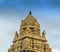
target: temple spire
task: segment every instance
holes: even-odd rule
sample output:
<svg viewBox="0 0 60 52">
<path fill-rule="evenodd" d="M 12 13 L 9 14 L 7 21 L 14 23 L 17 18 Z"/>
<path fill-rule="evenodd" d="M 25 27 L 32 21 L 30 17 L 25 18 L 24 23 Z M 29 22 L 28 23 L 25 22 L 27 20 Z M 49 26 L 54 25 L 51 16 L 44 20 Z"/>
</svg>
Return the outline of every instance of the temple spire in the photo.
<svg viewBox="0 0 60 52">
<path fill-rule="evenodd" d="M 30 10 L 29 13 L 30 16 L 32 14 Z"/>
</svg>

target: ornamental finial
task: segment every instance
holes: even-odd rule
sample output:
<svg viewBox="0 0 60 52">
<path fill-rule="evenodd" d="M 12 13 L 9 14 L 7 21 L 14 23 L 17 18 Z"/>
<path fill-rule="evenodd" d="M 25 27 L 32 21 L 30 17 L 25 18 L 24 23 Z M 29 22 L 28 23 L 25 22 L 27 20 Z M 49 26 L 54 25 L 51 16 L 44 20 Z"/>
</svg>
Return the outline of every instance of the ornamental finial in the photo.
<svg viewBox="0 0 60 52">
<path fill-rule="evenodd" d="M 30 10 L 29 13 L 30 16 L 32 14 Z"/>
</svg>

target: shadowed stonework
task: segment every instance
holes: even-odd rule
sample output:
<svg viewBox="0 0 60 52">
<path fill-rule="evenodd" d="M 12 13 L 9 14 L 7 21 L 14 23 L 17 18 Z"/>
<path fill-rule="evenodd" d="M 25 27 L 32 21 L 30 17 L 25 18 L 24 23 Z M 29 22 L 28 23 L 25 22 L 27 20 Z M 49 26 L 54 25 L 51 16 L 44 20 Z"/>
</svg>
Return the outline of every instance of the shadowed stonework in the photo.
<svg viewBox="0 0 60 52">
<path fill-rule="evenodd" d="M 19 35 L 17 31 L 16 32 L 13 42 L 13 43 L 9 49 L 8 48 L 8 52 L 52 52 L 52 51 L 48 43 L 47 44 L 47 40 L 45 36 L 46 34 L 45 29 L 41 34 L 40 31 L 40 25 L 37 20 L 33 17 L 31 11 L 30 11 L 28 16 L 23 20 L 21 22 L 20 31 Z"/>
</svg>

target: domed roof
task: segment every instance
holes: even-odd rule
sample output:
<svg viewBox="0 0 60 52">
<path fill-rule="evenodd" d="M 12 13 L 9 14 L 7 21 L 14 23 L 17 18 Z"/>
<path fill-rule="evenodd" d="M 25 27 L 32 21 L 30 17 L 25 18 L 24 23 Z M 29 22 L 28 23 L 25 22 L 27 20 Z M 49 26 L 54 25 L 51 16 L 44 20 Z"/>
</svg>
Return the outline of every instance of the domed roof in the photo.
<svg viewBox="0 0 60 52">
<path fill-rule="evenodd" d="M 37 24 L 38 24 L 37 20 L 33 17 L 31 11 L 30 11 L 28 16 L 24 19 L 24 23 L 28 25 Z"/>
</svg>

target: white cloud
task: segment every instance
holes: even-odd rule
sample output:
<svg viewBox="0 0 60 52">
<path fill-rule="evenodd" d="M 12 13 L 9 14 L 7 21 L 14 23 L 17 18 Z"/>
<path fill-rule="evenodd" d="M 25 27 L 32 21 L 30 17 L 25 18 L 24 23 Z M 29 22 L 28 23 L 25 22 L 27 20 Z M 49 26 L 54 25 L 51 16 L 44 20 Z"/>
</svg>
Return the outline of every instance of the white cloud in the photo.
<svg viewBox="0 0 60 52">
<path fill-rule="evenodd" d="M 0 16 L 1 17 L 0 20 L 0 52 L 7 52 L 8 49 L 11 44 L 13 39 L 14 31 L 18 29 L 18 23 L 14 21 L 10 21 L 10 20 L 4 18 L 4 16 Z"/>
<path fill-rule="evenodd" d="M 57 49 L 52 49 L 52 52 L 59 52 L 59 50 Z"/>
</svg>

